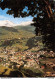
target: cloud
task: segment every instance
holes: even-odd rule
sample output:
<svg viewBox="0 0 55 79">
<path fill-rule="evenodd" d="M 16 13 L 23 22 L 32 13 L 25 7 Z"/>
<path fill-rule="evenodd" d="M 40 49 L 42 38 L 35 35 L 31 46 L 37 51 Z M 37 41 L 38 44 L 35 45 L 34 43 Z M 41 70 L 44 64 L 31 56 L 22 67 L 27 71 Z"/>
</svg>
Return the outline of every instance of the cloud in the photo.
<svg viewBox="0 0 55 79">
<path fill-rule="evenodd" d="M 0 15 L 0 20 L 8 20 L 13 22 L 17 22 L 18 19 L 13 18 L 13 16 L 6 16 Z"/>
<path fill-rule="evenodd" d="M 0 20 L 4 20 L 8 18 L 2 15 L 0 15 Z"/>
<path fill-rule="evenodd" d="M 6 15 L 8 16 L 2 15 L 0 15 L 0 21 L 3 20 L 7 20 L 11 21 L 16 24 L 23 24 L 23 26 L 25 21 L 28 25 L 28 21 L 29 23 L 32 22 L 32 17 L 28 16 L 30 17 L 21 18 L 23 17 L 17 18 L 15 18 L 11 15 Z"/>
<path fill-rule="evenodd" d="M 0 11 L 0 20 L 7 20 L 11 21 L 16 24 L 21 24 L 23 22 L 32 21 L 33 17 L 29 16 L 30 17 L 21 18 L 23 17 L 17 18 L 19 17 L 15 18 L 14 19 L 13 15 L 6 14 L 6 13 L 8 9 L 2 10 L 1 8 Z"/>
<path fill-rule="evenodd" d="M 26 26 L 32 24 L 30 23 L 34 23 L 31 21 L 25 21 L 27 22 L 23 22 L 17 25 L 23 26 Z"/>
</svg>

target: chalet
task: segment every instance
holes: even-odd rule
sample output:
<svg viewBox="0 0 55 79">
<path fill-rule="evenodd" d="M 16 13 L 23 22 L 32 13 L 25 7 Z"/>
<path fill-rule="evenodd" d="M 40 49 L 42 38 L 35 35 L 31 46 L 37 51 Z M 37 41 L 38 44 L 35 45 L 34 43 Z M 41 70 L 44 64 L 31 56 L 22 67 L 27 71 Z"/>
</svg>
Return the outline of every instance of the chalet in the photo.
<svg viewBox="0 0 55 79">
<path fill-rule="evenodd" d="M 52 72 L 46 72 L 46 76 L 49 76 L 51 73 Z"/>
<path fill-rule="evenodd" d="M 15 66 L 18 68 L 20 68 L 20 64 L 19 64 Z"/>
<path fill-rule="evenodd" d="M 0 62 L 2 62 L 2 58 L 0 56 Z"/>
<path fill-rule="evenodd" d="M 24 67 L 28 66 L 26 65 L 25 63 Z"/>
<path fill-rule="evenodd" d="M 46 68 L 42 65 L 41 68 L 42 69 Z"/>
<path fill-rule="evenodd" d="M 46 65 L 48 65 L 52 67 L 55 66 L 55 64 L 51 62 L 46 62 Z"/>
<path fill-rule="evenodd" d="M 33 67 L 34 66 L 36 62 L 32 59 L 28 59 L 30 60 L 27 60 L 27 67 Z"/>
<path fill-rule="evenodd" d="M 50 72 L 46 72 L 46 77 L 55 77 L 55 73 Z"/>
</svg>

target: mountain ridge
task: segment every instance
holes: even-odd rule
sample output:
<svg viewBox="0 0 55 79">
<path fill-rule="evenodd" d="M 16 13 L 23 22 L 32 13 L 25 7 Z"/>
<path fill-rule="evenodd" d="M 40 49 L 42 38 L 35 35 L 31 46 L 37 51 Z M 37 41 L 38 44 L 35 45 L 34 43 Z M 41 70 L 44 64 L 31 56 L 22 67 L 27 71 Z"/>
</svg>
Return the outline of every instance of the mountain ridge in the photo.
<svg viewBox="0 0 55 79">
<path fill-rule="evenodd" d="M 13 27 L 18 25 L 10 21 L 6 20 L 2 20 L 1 22 L 0 20 L 0 27 L 4 26 L 9 27 Z"/>
<path fill-rule="evenodd" d="M 30 21 L 22 22 L 20 24 L 16 24 L 11 21 L 7 20 L 1 20 L 0 23 L 0 27 L 4 26 L 9 27 L 20 26 L 27 26 L 31 24 L 32 23 L 34 22 Z"/>
</svg>

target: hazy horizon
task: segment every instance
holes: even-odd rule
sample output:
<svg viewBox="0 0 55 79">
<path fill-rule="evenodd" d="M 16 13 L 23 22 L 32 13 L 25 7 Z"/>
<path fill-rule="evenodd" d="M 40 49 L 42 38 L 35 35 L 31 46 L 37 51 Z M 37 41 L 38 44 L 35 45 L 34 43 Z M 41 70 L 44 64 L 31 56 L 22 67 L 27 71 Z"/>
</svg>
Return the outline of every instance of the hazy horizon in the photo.
<svg viewBox="0 0 55 79">
<path fill-rule="evenodd" d="M 6 13 L 8 9 L 2 10 L 1 8 L 0 11 L 0 21 L 7 20 L 11 21 L 16 24 L 20 24 L 24 22 L 29 22 L 27 21 L 32 22 L 33 17 L 29 16 L 30 17 L 21 18 L 23 17 L 17 18 L 19 17 L 15 18 L 14 19 L 13 15 L 6 14 Z"/>
</svg>

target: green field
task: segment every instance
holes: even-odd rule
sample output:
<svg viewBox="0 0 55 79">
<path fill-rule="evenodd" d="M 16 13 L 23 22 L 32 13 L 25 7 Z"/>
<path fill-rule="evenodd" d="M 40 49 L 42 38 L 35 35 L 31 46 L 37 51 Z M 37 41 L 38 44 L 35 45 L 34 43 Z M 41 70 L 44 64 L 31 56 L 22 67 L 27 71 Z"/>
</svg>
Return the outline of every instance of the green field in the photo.
<svg viewBox="0 0 55 79">
<path fill-rule="evenodd" d="M 0 48 L 2 51 L 2 48 L 13 49 L 13 47 L 15 51 L 23 51 L 28 49 L 32 49 L 31 48 L 36 46 L 37 44 L 38 39 L 42 40 L 39 38 L 38 38 L 36 42 L 35 37 L 36 37 L 35 32 L 34 30 L 36 29 L 32 26 L 20 26 L 12 27 L 8 27 L 2 26 L 4 27 L 0 27 Z"/>
</svg>

